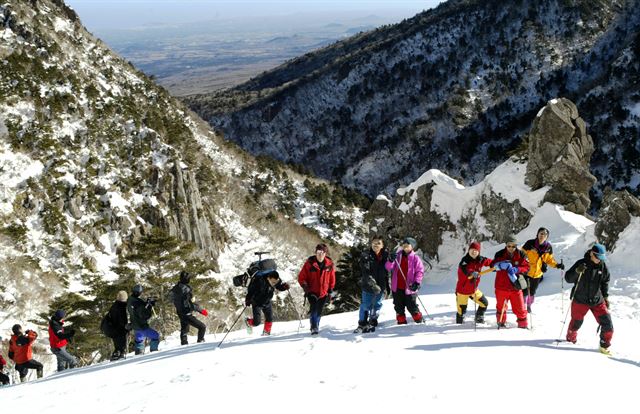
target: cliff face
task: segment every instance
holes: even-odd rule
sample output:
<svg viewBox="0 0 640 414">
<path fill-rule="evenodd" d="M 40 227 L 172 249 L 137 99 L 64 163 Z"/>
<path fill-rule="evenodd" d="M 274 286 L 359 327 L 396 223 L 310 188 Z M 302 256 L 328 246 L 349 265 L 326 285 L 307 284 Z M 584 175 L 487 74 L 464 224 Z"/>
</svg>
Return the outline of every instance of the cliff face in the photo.
<svg viewBox="0 0 640 414">
<path fill-rule="evenodd" d="M 356 36 L 298 58 L 233 89 L 186 99 L 187 104 L 231 140 L 254 154 L 266 154 L 291 163 L 303 164 L 320 176 L 337 180 L 372 196 L 409 184 L 430 168 L 436 168 L 468 184 L 476 183 L 508 157 L 508 152 L 518 146 L 540 108 L 553 98 L 566 97 L 575 102 L 596 145 L 590 172 L 598 179 L 592 198 L 599 201 L 604 187 L 625 188 L 638 195 L 638 166 L 627 153 L 637 154 L 640 150 L 635 139 L 640 131 L 638 83 L 640 78 L 638 1 L 482 1 L 450 1 L 405 21 Z"/>
</svg>

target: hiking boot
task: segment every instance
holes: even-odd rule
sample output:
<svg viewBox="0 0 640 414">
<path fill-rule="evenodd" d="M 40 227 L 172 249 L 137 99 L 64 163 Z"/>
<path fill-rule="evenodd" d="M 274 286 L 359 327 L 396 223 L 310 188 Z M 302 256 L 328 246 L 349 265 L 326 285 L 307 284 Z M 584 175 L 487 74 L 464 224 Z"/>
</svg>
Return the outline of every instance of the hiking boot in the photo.
<svg viewBox="0 0 640 414">
<path fill-rule="evenodd" d="M 417 313 L 412 314 L 412 319 L 413 319 L 415 323 L 420 324 L 420 323 L 424 323 L 424 320 L 422 315 L 421 312 L 417 312 Z"/>
<path fill-rule="evenodd" d="M 311 330 L 311 335 L 314 336 L 319 334 L 319 329 L 316 327 L 312 327 Z"/>
<path fill-rule="evenodd" d="M 600 346 L 599 349 L 600 353 L 601 353 L 605 355 L 610 356 L 612 355 L 610 350 L 607 348 Z"/>
<path fill-rule="evenodd" d="M 504 322 L 499 322 L 498 325 L 499 328 L 504 328 L 506 327 L 506 323 Z"/>
<path fill-rule="evenodd" d="M 375 326 L 376 328 L 378 325 L 378 319 L 376 318 L 371 318 L 369 321 L 369 326 L 375 330 Z"/>
<path fill-rule="evenodd" d="M 253 319 L 248 317 L 245 317 L 245 320 L 246 330 L 248 334 L 252 334 L 253 329 Z"/>
<path fill-rule="evenodd" d="M 398 325 L 402 325 L 407 324 L 407 320 L 406 315 L 402 314 L 397 314 L 396 317 L 397 323 Z"/>
<path fill-rule="evenodd" d="M 459 315 L 461 314 L 456 313 L 456 324 L 463 324 L 464 322 L 464 315 Z"/>
<path fill-rule="evenodd" d="M 568 330 L 566 336 L 567 343 L 568 342 L 570 342 L 574 344 L 577 342 L 577 331 L 573 330 Z"/>
<path fill-rule="evenodd" d="M 261 335 L 262 336 L 270 336 L 270 332 L 269 332 L 265 330 L 264 330 Z"/>
<path fill-rule="evenodd" d="M 358 321 L 358 326 L 354 331 L 354 333 L 363 333 L 368 332 L 368 328 L 369 328 L 366 322 L 364 321 Z"/>
<path fill-rule="evenodd" d="M 531 305 L 527 305 L 527 311 L 528 313 L 532 313 L 532 310 Z"/>
</svg>

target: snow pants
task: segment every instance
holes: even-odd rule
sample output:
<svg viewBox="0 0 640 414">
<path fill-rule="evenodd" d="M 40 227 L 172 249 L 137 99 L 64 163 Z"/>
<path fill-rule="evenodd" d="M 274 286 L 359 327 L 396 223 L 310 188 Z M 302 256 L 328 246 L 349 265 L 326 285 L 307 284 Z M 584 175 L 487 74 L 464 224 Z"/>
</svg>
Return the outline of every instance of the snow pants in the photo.
<svg viewBox="0 0 640 414">
<path fill-rule="evenodd" d="M 525 279 L 527 283 L 528 289 L 523 290 L 523 296 L 528 297 L 526 296 L 531 296 L 531 297 L 535 296 L 538 287 L 542 280 L 542 278 L 534 278 L 524 275 Z"/>
<path fill-rule="evenodd" d="M 259 326 L 261 323 L 262 314 L 260 313 L 264 313 L 265 318 L 265 322 L 273 322 L 273 314 L 272 305 L 270 301 L 269 303 L 263 306 L 253 305 L 252 308 L 252 326 Z"/>
<path fill-rule="evenodd" d="M 571 319 L 567 333 L 566 339 L 571 342 L 575 342 L 577 339 L 577 332 L 583 323 L 584 317 L 588 311 L 591 311 L 600 327 L 600 346 L 607 348 L 611 345 L 611 341 L 613 334 L 613 328 L 611 316 L 604 302 L 597 305 L 593 306 L 572 301 L 571 308 Z"/>
<path fill-rule="evenodd" d="M 362 299 L 361 304 L 359 310 L 359 321 L 367 322 L 368 319 L 377 320 L 380 310 L 382 306 L 382 300 L 384 295 L 382 292 L 376 295 L 376 294 L 364 291 L 362 291 Z"/>
<path fill-rule="evenodd" d="M 195 327 L 198 331 L 197 342 L 204 342 L 204 336 L 206 332 L 206 327 L 204 323 L 199 320 L 191 314 L 187 315 L 179 315 L 180 321 L 180 333 L 181 345 L 187 345 L 188 341 L 187 334 L 188 336 L 190 326 Z"/>
<path fill-rule="evenodd" d="M 148 339 L 150 340 L 150 351 L 152 352 L 158 350 L 159 342 L 159 333 L 151 328 L 148 328 L 140 330 L 135 330 L 134 336 L 135 348 L 135 355 L 144 354 L 145 344 L 145 340 Z"/>
<path fill-rule="evenodd" d="M 507 318 L 508 302 L 510 302 L 513 313 L 516 315 L 518 327 L 522 328 L 526 328 L 528 327 L 526 307 L 524 301 L 522 290 L 498 290 L 497 288 L 495 292 L 496 296 L 496 315 L 498 324 L 502 324 L 506 323 Z"/>
<path fill-rule="evenodd" d="M 77 367 L 77 359 L 66 350 L 66 346 L 65 346 L 61 348 L 51 348 L 52 353 L 56 356 L 57 362 L 57 371 L 59 372 L 69 368 L 69 369 Z"/>
<path fill-rule="evenodd" d="M 29 369 L 36 369 L 37 373 L 37 378 L 42 378 L 43 374 L 43 367 L 42 363 L 32 359 L 22 364 L 16 364 L 15 369 L 19 374 L 21 382 L 25 382 Z"/>
<path fill-rule="evenodd" d="M 311 294 L 307 296 L 310 306 L 309 310 L 311 330 L 318 330 L 321 317 L 323 309 L 328 299 L 328 295 L 318 298 L 314 295 Z"/>
<path fill-rule="evenodd" d="M 471 299 L 481 308 L 486 308 L 488 305 L 488 301 L 482 292 L 478 288 L 473 294 L 469 295 L 461 294 L 456 292 L 456 299 L 457 311 L 458 315 L 464 315 L 466 312 L 469 298 Z"/>
</svg>

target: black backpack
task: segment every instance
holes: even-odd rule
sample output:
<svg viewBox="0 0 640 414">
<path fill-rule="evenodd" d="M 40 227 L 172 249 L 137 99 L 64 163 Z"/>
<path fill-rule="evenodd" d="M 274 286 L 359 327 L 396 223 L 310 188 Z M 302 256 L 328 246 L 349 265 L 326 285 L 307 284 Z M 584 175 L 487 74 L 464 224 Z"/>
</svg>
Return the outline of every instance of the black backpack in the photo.
<svg viewBox="0 0 640 414">
<path fill-rule="evenodd" d="M 113 338 L 115 334 L 115 329 L 109 313 L 107 313 L 102 319 L 100 326 L 101 332 L 106 336 L 110 338 Z"/>
<path fill-rule="evenodd" d="M 274 259 L 265 259 L 251 263 L 245 273 L 233 277 L 233 282 L 234 286 L 239 287 L 246 287 L 248 281 L 250 277 L 262 276 L 266 276 L 276 271 L 277 267 L 276 263 Z"/>
</svg>

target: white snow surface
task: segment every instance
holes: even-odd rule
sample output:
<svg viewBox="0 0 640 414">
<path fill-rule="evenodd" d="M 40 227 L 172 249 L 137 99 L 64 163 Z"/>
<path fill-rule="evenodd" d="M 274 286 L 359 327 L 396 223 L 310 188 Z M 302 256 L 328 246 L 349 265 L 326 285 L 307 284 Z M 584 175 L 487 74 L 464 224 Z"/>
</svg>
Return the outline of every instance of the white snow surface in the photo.
<svg viewBox="0 0 640 414">
<path fill-rule="evenodd" d="M 392 413 L 397 411 L 399 403 L 414 410 L 441 413 L 459 413 L 467 397 L 496 413 L 512 413 L 515 406 L 518 413 L 563 412 L 627 412 L 635 403 L 635 382 L 627 380 L 636 377 L 640 363 L 640 350 L 637 345 L 638 319 L 615 317 L 629 308 L 622 297 L 612 297 L 615 330 L 611 358 L 599 353 L 595 321 L 589 314 L 579 333 L 577 344 L 555 343 L 560 333 L 569 295 L 565 289 L 564 297 L 559 293 L 539 298 L 534 305 L 533 330 L 516 329 L 514 315 L 508 314 L 508 328 L 499 330 L 495 326 L 495 299 L 489 295 L 488 323 L 475 328 L 472 321 L 460 326 L 454 323 L 454 305 L 451 294 L 422 294 L 421 299 L 431 315 L 423 325 L 395 326 L 393 305 L 385 300 L 376 332 L 362 335 L 352 333 L 358 319 L 355 312 L 322 317 L 320 336 L 312 337 L 308 334 L 309 321 L 275 322 L 271 337 L 260 337 L 260 328 L 249 334 L 242 330 L 233 331 L 218 349 L 221 336 L 207 335 L 205 343 L 180 346 L 175 336 L 162 343 L 159 352 L 59 373 L 21 385 L 0 388 L 0 397 L 7 412 L 24 406 L 26 400 L 32 412 L 99 413 L 144 413 L 173 412 L 184 408 L 184 404 L 214 404 L 221 412 L 301 413 L 351 412 Z M 543 397 L 523 400 L 533 383 L 542 388 Z M 582 399 L 574 396 L 587 396 L 591 387 L 597 388 L 597 394 Z M 198 396 L 204 400 L 185 401 L 185 396 Z M 490 284 L 483 282 L 480 287 L 491 293 Z"/>
</svg>

